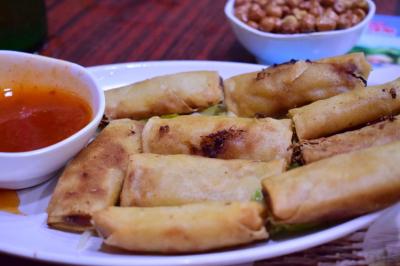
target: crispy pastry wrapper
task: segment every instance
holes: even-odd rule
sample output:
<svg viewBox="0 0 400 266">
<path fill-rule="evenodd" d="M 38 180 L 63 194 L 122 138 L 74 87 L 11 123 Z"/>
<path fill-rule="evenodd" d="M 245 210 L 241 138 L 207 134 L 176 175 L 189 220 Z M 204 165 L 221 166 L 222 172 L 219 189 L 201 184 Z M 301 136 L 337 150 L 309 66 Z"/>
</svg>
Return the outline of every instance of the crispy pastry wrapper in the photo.
<svg viewBox="0 0 400 266">
<path fill-rule="evenodd" d="M 178 113 L 190 113 L 195 111 L 204 109 L 212 105 L 219 103 L 223 99 L 223 95 L 220 78 L 218 73 L 214 71 L 195 71 L 191 72 L 186 72 L 156 77 L 126 86 L 106 91 L 105 93 L 106 99 L 106 107 L 105 114 L 108 119 L 128 118 L 135 119 L 145 119 L 155 115 L 162 115 Z"/>
<path fill-rule="evenodd" d="M 177 206 L 144 208 L 136 207 L 110 207 L 97 212 L 93 216 L 93 222 L 96 229 L 103 238 L 107 245 L 137 252 L 178 253 L 198 252 L 250 243 L 254 241 L 266 239 L 268 235 L 264 226 L 264 208 L 261 204 L 254 202 L 241 203 L 237 202 L 228 203 L 216 202 L 209 202 Z"/>
<path fill-rule="evenodd" d="M 313 139 L 326 136 L 379 119 L 381 117 L 389 115 L 394 115 L 400 112 L 400 79 L 377 86 L 373 86 L 341 94 L 328 99 L 321 100 L 299 108 L 291 109 L 288 114 L 293 119 L 297 135 L 300 140 Z"/>
<path fill-rule="evenodd" d="M 263 179 L 262 184 L 266 194 L 267 204 L 274 220 L 278 223 L 287 224 L 304 224 L 336 221 L 375 211 L 386 207 L 400 200 L 400 141 L 384 145 L 372 147 L 350 153 L 339 155 L 312 163 L 308 165 L 291 170 L 280 175 L 270 177 Z"/>
<path fill-rule="evenodd" d="M 47 222 L 49 226 L 60 229 L 74 231 L 82 231 L 92 228 L 90 221 L 92 213 L 106 207 L 115 205 L 119 198 L 122 187 L 123 180 L 127 170 L 129 157 L 130 154 L 141 152 L 141 132 L 143 127 L 143 123 L 127 119 L 113 120 L 101 133 L 68 164 L 59 179 L 47 210 L 48 216 Z"/>
<path fill-rule="evenodd" d="M 329 137 L 312 140 L 307 140 L 300 142 L 300 148 L 303 161 L 308 164 L 309 163 L 336 155 L 363 149 L 368 147 L 381 145 L 400 140 L 400 116 L 389 117 L 385 120 L 371 125 L 366 126 L 360 129 L 346 132 Z"/>
<path fill-rule="evenodd" d="M 128 170 L 124 183 L 121 195 L 121 206 L 138 206 L 142 207 L 161 206 L 169 206 L 208 201 L 239 201 L 243 202 L 253 200 L 255 195 L 261 192 L 261 177 L 267 175 L 275 175 L 283 172 L 286 167 L 286 161 L 283 159 L 267 162 L 240 160 L 227 160 L 206 158 L 198 156 L 180 155 L 135 154 L 130 156 L 130 160 Z"/>
<path fill-rule="evenodd" d="M 314 62 L 308 61 L 292 61 L 278 65 L 274 65 L 259 72 L 255 72 L 234 76 L 224 81 L 225 100 L 228 110 L 241 117 L 268 116 L 275 117 L 285 115 L 289 109 L 300 106 L 358 88 L 363 88 L 370 72 L 371 68 L 365 57 L 361 52 L 352 54 L 330 58 Z"/>
<path fill-rule="evenodd" d="M 148 120 L 143 131 L 143 149 L 145 153 L 170 154 L 186 154 L 199 155 L 212 158 L 231 159 L 242 159 L 268 161 L 283 158 L 290 161 L 292 132 L 291 123 L 290 119 L 279 120 L 268 118 L 259 119 L 215 116 L 186 115 L 188 116 L 180 116 L 170 119 L 162 119 L 158 117 L 154 117 Z"/>
</svg>

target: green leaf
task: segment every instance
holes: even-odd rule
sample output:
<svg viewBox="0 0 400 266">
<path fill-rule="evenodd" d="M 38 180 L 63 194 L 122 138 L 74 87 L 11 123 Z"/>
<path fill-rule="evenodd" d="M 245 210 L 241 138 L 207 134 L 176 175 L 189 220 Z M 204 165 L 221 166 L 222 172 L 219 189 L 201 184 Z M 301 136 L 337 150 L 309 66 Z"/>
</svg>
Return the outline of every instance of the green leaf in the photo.
<svg viewBox="0 0 400 266">
<path fill-rule="evenodd" d="M 214 116 L 221 115 L 225 115 L 226 113 L 226 109 L 225 105 L 221 104 L 218 104 L 211 106 L 206 109 L 202 110 L 204 111 L 198 112 L 202 115 Z"/>
<path fill-rule="evenodd" d="M 175 113 L 173 114 L 171 114 L 161 115 L 160 118 L 167 119 L 169 119 L 174 118 L 179 116 L 179 114 Z"/>
<path fill-rule="evenodd" d="M 253 201 L 262 202 L 264 198 L 263 199 L 263 195 L 261 189 L 257 189 L 253 195 L 252 194 L 251 200 Z"/>
<path fill-rule="evenodd" d="M 288 166 L 288 170 L 289 170 L 303 166 L 297 162 L 294 162 L 292 163 Z"/>
<path fill-rule="evenodd" d="M 275 223 L 271 220 L 270 219 L 267 223 L 267 229 L 271 237 L 275 239 L 280 239 L 311 232 L 311 231 L 320 230 L 330 226 L 334 224 L 332 223 L 316 223 L 294 224 L 285 224 Z"/>
</svg>

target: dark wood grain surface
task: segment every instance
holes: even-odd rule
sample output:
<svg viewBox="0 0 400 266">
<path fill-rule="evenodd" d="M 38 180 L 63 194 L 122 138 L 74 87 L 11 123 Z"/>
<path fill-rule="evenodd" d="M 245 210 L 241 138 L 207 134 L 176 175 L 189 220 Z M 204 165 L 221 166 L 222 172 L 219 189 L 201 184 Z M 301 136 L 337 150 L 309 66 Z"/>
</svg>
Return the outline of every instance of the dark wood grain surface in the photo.
<svg viewBox="0 0 400 266">
<path fill-rule="evenodd" d="M 67 1 L 47 0 L 49 28 L 49 40 L 40 52 L 42 54 L 75 62 L 87 66 L 133 61 L 184 59 L 204 59 L 230 61 L 254 62 L 254 58 L 237 42 L 224 16 L 223 10 L 224 0 L 179 1 L 175 0 L 121 0 L 117 1 L 109 0 L 98 1 L 94 0 L 81 0 Z"/>
<path fill-rule="evenodd" d="M 135 61 L 185 59 L 216 60 L 246 62 L 255 62 L 255 58 L 240 45 L 230 28 L 223 11 L 225 0 L 101 0 L 47 0 L 49 38 L 40 52 L 41 54 L 71 61 L 87 66 Z M 376 0 L 378 13 L 387 14 L 394 14 L 400 10 L 400 1 L 392 0 Z"/>
<path fill-rule="evenodd" d="M 239 44 L 231 30 L 223 12 L 225 0 L 50 0 L 46 0 L 48 23 L 48 38 L 38 53 L 45 55 L 74 62 L 86 66 L 136 61 L 184 59 L 215 60 L 245 62 L 255 62 L 255 58 Z M 330 266 L 347 260 L 347 265 L 362 265 L 366 262 L 354 252 L 353 244 L 362 238 L 363 230 L 345 238 L 307 251 L 257 263 L 257 265 L 315 265 L 319 263 Z M 400 14 L 400 1 L 392 0 L 377 0 L 377 12 L 381 14 Z M 33 261 L 4 254 L 0 254 L 0 265 L 50 265 L 44 262 Z M 349 259 L 354 264 L 349 264 Z"/>
</svg>

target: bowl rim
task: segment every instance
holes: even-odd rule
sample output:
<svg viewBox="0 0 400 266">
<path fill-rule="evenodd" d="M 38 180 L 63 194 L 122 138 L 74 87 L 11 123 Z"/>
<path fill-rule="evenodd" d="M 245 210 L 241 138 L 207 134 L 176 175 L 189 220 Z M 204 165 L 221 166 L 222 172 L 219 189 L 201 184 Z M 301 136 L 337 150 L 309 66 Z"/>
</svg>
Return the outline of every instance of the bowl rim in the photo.
<svg viewBox="0 0 400 266">
<path fill-rule="evenodd" d="M 253 33 L 259 36 L 272 38 L 277 39 L 290 39 L 305 38 L 321 36 L 333 36 L 355 31 L 359 29 L 364 27 L 370 21 L 374 15 L 376 11 L 376 7 L 375 3 L 371 0 L 365 0 L 368 4 L 369 10 L 367 14 L 362 21 L 351 27 L 346 29 L 335 30 L 318 32 L 304 33 L 285 34 L 264 32 L 260 30 L 252 28 L 237 18 L 233 13 L 235 0 L 228 0 L 225 5 L 224 10 L 226 17 L 233 23 L 241 28 L 245 30 Z"/>
<path fill-rule="evenodd" d="M 0 158 L 9 158 L 26 157 L 44 154 L 51 152 L 58 149 L 79 138 L 88 133 L 93 127 L 97 127 L 101 120 L 105 109 L 105 98 L 103 89 L 99 85 L 93 75 L 84 67 L 75 63 L 46 56 L 14 51 L 6 50 L 0 50 L 0 55 L 10 55 L 19 57 L 24 58 L 29 58 L 33 60 L 40 60 L 44 64 L 50 63 L 67 66 L 72 69 L 76 70 L 83 74 L 82 77 L 87 79 L 91 84 L 92 89 L 91 90 L 97 100 L 98 108 L 97 112 L 93 115 L 89 123 L 79 130 L 70 136 L 58 142 L 48 146 L 41 148 L 29 151 L 19 152 L 0 152 Z"/>
</svg>

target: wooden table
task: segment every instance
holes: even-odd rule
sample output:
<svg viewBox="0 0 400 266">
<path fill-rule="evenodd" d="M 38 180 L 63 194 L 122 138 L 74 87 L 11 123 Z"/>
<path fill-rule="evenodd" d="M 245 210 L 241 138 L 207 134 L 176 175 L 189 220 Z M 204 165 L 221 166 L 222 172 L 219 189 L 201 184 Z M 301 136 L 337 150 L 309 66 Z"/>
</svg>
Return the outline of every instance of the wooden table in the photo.
<svg viewBox="0 0 400 266">
<path fill-rule="evenodd" d="M 48 12 L 48 39 L 39 53 L 45 55 L 74 62 L 86 66 L 135 61 L 185 59 L 217 60 L 255 63 L 255 58 L 240 45 L 233 34 L 223 13 L 224 0 L 117 0 L 45 0 Z M 358 245 L 363 236 L 363 230 L 345 238 L 307 251 L 257 263 L 257 265 L 307 265 L 321 263 L 327 265 L 345 261 L 351 263 L 346 265 L 358 265 L 363 264 L 363 258 L 357 255 Z M 392 0 L 379 0 L 377 4 L 377 12 L 381 14 L 400 14 L 400 1 Z M 15 257 L 8 255 L 0 254 L 0 265 L 18 265 L 23 264 L 35 266 L 50 264 Z"/>
<path fill-rule="evenodd" d="M 245 62 L 255 62 L 255 58 L 240 45 L 232 32 L 223 12 L 225 0 L 120 0 L 116 1 L 110 0 L 47 0 L 49 39 L 40 53 L 46 55 L 71 61 L 86 66 L 134 61 L 185 59 L 215 60 Z M 377 0 L 378 13 L 393 14 L 400 11 L 400 4 L 395 0 Z"/>
</svg>

